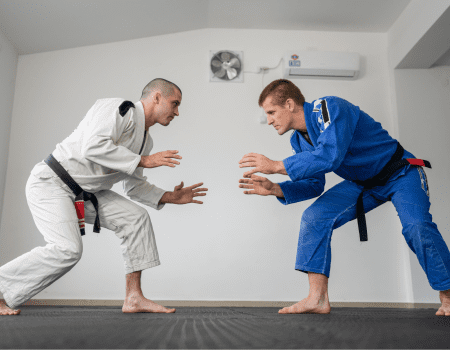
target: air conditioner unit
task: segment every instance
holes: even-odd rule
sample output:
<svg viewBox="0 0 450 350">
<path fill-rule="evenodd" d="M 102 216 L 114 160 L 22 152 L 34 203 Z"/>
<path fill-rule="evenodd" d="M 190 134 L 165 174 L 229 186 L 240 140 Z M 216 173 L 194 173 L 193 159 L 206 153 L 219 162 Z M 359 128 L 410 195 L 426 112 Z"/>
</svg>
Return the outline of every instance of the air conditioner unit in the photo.
<svg viewBox="0 0 450 350">
<path fill-rule="evenodd" d="M 342 52 L 305 51 L 292 51 L 285 54 L 284 59 L 284 78 L 290 79 L 297 78 L 319 77 L 324 78 L 333 78 L 356 79 L 358 76 L 360 68 L 360 59 L 358 53 Z"/>
</svg>

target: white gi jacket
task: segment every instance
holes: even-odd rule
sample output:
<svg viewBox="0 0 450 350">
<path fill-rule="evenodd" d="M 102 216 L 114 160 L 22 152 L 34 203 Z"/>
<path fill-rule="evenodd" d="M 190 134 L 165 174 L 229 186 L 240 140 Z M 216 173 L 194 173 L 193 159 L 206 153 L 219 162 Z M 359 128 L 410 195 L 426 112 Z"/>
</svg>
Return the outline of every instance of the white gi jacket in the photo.
<svg viewBox="0 0 450 350">
<path fill-rule="evenodd" d="M 98 99 L 72 134 L 56 146 L 53 155 L 84 190 L 93 193 L 103 190 L 109 190 L 116 182 L 123 181 L 125 194 L 131 199 L 158 210 L 162 208 L 164 204 L 158 205 L 160 199 L 166 191 L 147 182 L 142 167 L 137 167 L 141 159 L 140 155 L 149 155 L 153 145 L 153 140 L 145 128 L 145 118 L 143 105 L 140 101 L 134 104 L 135 108 L 131 107 L 123 117 L 119 112 L 119 107 L 125 100 L 120 98 Z M 33 168 L 32 174 L 41 178 L 56 177 L 55 173 L 42 161 Z M 68 187 L 61 181 L 61 187 Z"/>
</svg>

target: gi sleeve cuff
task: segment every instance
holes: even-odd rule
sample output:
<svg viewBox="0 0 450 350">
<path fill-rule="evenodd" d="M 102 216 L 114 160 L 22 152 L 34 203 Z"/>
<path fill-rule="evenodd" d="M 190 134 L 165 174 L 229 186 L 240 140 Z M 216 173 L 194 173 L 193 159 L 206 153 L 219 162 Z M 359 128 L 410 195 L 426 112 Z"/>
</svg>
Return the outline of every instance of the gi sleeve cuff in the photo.
<svg viewBox="0 0 450 350">
<path fill-rule="evenodd" d="M 284 205 L 287 205 L 293 203 L 293 202 L 289 195 L 288 184 L 287 186 L 286 182 L 281 182 L 283 183 L 278 183 L 283 193 L 283 196 L 285 197 L 276 197 L 278 201 Z"/>
<path fill-rule="evenodd" d="M 165 205 L 167 203 L 159 203 L 164 193 L 169 192 L 167 191 L 162 189 L 155 186 L 154 187 L 152 191 L 152 197 L 154 198 L 155 202 L 154 206 L 152 206 L 153 208 L 157 210 L 161 210 Z"/>
<path fill-rule="evenodd" d="M 284 166 L 288 176 L 289 176 L 292 181 L 297 181 L 299 177 L 295 176 L 295 171 L 293 171 L 294 163 L 295 162 L 292 158 L 296 156 L 290 156 L 292 157 L 285 158 L 283 161 Z"/>
<path fill-rule="evenodd" d="M 131 165 L 127 172 L 128 175 L 133 175 L 141 160 L 141 156 L 140 155 L 136 155 L 136 158 Z"/>
</svg>

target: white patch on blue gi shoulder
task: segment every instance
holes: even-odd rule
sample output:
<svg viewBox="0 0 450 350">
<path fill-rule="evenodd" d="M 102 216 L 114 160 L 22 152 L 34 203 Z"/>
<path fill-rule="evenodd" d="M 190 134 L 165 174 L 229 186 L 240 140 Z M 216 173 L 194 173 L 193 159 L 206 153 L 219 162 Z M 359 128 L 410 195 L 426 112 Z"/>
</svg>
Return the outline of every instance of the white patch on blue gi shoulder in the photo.
<svg viewBox="0 0 450 350">
<path fill-rule="evenodd" d="M 296 152 L 294 149 L 293 150 L 292 148 L 292 152 L 295 156 Z"/>
<path fill-rule="evenodd" d="M 317 121 L 319 126 L 320 132 L 321 134 L 325 130 L 328 125 L 325 126 L 324 123 L 323 116 L 321 112 L 322 104 L 322 100 L 320 99 L 315 101 L 314 100 L 314 105 L 313 112 L 320 113 L 319 115 L 318 113 Z"/>
<path fill-rule="evenodd" d="M 426 174 L 422 167 L 417 167 L 419 174 L 421 182 L 421 186 L 423 190 L 424 190 L 428 197 L 430 196 L 429 191 L 428 183 Z"/>
<path fill-rule="evenodd" d="M 314 101 L 314 105 L 313 110 L 315 112 L 320 111 L 320 108 L 317 106 L 321 105 L 321 101 L 323 101 L 319 99 L 319 100 Z"/>
<path fill-rule="evenodd" d="M 325 129 L 330 125 L 331 119 L 330 121 L 330 116 L 326 100 L 322 100 L 321 103 L 321 108 L 322 116 L 324 123 L 324 129 Z"/>
</svg>

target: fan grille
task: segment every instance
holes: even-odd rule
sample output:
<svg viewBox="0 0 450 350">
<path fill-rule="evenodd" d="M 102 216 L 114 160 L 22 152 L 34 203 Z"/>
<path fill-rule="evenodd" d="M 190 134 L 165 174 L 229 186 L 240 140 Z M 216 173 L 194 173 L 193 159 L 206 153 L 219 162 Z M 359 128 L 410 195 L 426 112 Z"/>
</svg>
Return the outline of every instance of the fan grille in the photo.
<svg viewBox="0 0 450 350">
<path fill-rule="evenodd" d="M 214 77 L 220 79 L 224 81 L 228 81 L 236 79 L 240 75 L 241 71 L 241 63 L 238 55 L 233 52 L 227 51 L 220 51 L 215 53 L 211 59 L 210 67 Z"/>
</svg>

